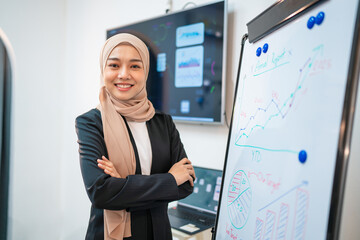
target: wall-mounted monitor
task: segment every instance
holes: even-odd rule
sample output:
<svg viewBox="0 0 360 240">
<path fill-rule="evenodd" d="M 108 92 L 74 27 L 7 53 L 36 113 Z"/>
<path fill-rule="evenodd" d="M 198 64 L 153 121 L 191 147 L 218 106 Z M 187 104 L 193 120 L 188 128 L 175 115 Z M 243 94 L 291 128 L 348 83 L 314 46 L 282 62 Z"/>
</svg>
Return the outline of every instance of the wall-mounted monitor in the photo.
<svg viewBox="0 0 360 240">
<path fill-rule="evenodd" d="M 150 70 L 147 85 L 148 97 L 156 109 L 171 115 L 175 121 L 194 123 L 223 123 L 224 113 L 225 67 L 226 33 L 226 1 L 218 1 L 213 3 L 192 8 L 131 24 L 107 30 L 107 38 L 122 32 L 134 34 L 146 43 L 150 52 Z"/>
</svg>

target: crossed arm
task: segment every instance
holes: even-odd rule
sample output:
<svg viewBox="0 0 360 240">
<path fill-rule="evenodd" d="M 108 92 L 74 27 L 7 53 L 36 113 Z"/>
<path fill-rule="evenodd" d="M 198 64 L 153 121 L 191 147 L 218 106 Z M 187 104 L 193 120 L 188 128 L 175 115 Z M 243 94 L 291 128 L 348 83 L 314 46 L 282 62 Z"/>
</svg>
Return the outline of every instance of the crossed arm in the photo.
<svg viewBox="0 0 360 240">
<path fill-rule="evenodd" d="M 171 173 L 174 177 L 178 186 L 182 184 L 187 181 L 189 181 L 191 186 L 193 187 L 194 185 L 193 181 L 195 180 L 196 176 L 195 177 L 195 172 L 192 165 L 190 160 L 186 158 L 184 158 L 178 162 L 174 164 L 168 172 L 169 173 Z M 120 178 L 120 176 L 114 166 L 113 163 L 104 156 L 102 156 L 102 159 L 97 159 L 98 165 L 99 168 L 103 169 L 105 173 L 113 177 Z"/>
<path fill-rule="evenodd" d="M 119 178 L 115 177 L 117 173 L 111 170 L 111 162 L 105 158 L 100 160 L 105 162 L 96 161 L 102 156 L 107 156 L 106 148 L 102 132 L 101 118 L 100 114 L 92 114 L 94 115 L 86 114 L 76 119 L 76 128 L 78 136 L 81 169 L 86 190 L 89 197 L 95 208 L 103 209 L 116 210 L 128 209 L 130 211 L 140 209 L 152 208 L 157 204 L 162 204 L 183 198 L 189 195 L 192 191 L 193 178 L 195 175 L 193 168 L 189 160 L 184 159 L 185 154 L 181 153 L 182 145 L 175 141 L 172 143 L 171 148 L 178 148 L 173 156 L 174 160 L 168 172 L 149 175 L 130 175 L 125 178 Z M 169 128 L 174 129 L 170 121 Z M 182 157 L 181 161 L 175 161 Z M 102 164 L 103 168 L 99 168 Z M 177 141 L 180 140 L 176 137 Z"/>
</svg>

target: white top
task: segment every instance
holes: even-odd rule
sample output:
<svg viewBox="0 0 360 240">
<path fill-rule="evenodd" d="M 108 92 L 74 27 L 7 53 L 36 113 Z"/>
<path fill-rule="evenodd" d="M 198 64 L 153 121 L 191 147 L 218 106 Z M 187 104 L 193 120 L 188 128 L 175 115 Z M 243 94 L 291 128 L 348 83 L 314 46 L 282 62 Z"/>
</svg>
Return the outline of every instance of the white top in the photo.
<svg viewBox="0 0 360 240">
<path fill-rule="evenodd" d="M 143 175 L 150 175 L 151 171 L 152 159 L 152 152 L 150 140 L 146 124 L 145 122 L 139 122 L 127 121 L 136 144 L 136 145 L 139 157 L 139 159 L 141 167 L 141 171 Z"/>
</svg>

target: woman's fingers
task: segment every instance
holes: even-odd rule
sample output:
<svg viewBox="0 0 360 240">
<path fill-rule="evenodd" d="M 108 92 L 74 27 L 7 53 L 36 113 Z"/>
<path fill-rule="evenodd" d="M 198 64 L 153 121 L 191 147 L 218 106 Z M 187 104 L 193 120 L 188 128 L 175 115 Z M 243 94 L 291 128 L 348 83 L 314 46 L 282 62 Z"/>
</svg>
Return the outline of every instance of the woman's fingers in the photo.
<svg viewBox="0 0 360 240">
<path fill-rule="evenodd" d="M 102 169 L 105 173 L 111 175 L 109 176 L 120 178 L 120 176 L 114 166 L 112 162 L 106 158 L 107 157 L 102 156 L 102 159 L 97 159 L 98 165 L 98 167 Z"/>
<path fill-rule="evenodd" d="M 106 165 L 102 163 L 103 161 L 99 159 L 97 160 L 98 164 L 98 167 L 104 170 L 105 168 L 106 170 Z"/>
<path fill-rule="evenodd" d="M 196 179 L 195 172 L 190 160 L 186 158 L 183 158 L 178 162 L 173 165 L 169 171 L 169 173 L 170 173 L 174 176 L 178 186 L 187 181 L 189 181 L 190 184 L 193 188 L 194 184 L 194 180 Z"/>
<path fill-rule="evenodd" d="M 113 168 L 111 168 L 103 164 L 99 163 L 98 166 L 102 169 L 103 169 L 105 173 L 110 175 L 114 177 L 115 176 L 113 172 Z"/>
<path fill-rule="evenodd" d="M 191 164 L 187 164 L 183 166 L 187 167 L 185 168 L 190 171 L 191 170 L 193 170 L 193 166 Z"/>
<path fill-rule="evenodd" d="M 195 172 L 192 168 L 192 170 L 189 170 L 189 173 L 193 180 L 197 179 L 196 178 Z"/>
<path fill-rule="evenodd" d="M 103 156 L 102 155 L 102 159 L 99 159 L 102 164 L 112 168 L 113 167 L 113 163 L 105 157 Z"/>
<path fill-rule="evenodd" d="M 188 171 L 190 175 L 194 180 L 196 178 L 194 169 L 192 165 L 190 164 L 185 164 L 184 166 Z"/>
<path fill-rule="evenodd" d="M 97 162 L 107 167 L 112 168 L 113 168 L 113 163 L 104 157 L 102 158 L 104 159 L 100 159 L 96 160 L 99 161 Z"/>
<path fill-rule="evenodd" d="M 184 158 L 178 162 L 180 164 L 188 170 L 189 174 L 191 177 L 192 183 L 195 178 L 196 180 L 195 172 L 192 165 L 190 160 L 186 158 Z M 192 185 L 193 187 L 193 182 Z"/>
<path fill-rule="evenodd" d="M 98 167 L 104 170 L 105 173 L 110 174 L 113 172 L 113 167 L 114 169 L 112 162 L 111 162 L 104 157 L 102 158 L 104 159 L 99 159 L 97 160 L 98 164 Z"/>
<path fill-rule="evenodd" d="M 189 181 L 191 186 L 194 187 L 194 180 L 191 176 L 190 174 L 188 180 Z"/>
<path fill-rule="evenodd" d="M 103 171 L 107 174 L 111 175 L 112 177 L 112 173 L 113 174 L 110 170 L 106 169 Z"/>
<path fill-rule="evenodd" d="M 191 161 L 189 159 L 185 158 L 183 158 L 183 159 L 178 162 L 178 163 L 185 164 L 191 164 Z"/>
</svg>

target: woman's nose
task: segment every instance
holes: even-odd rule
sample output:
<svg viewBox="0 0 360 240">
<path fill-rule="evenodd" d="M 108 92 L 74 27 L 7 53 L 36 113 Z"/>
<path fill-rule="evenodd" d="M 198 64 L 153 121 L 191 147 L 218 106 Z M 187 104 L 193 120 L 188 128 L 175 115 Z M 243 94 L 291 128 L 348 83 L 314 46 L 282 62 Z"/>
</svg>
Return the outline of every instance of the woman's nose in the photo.
<svg viewBox="0 0 360 240">
<path fill-rule="evenodd" d="M 118 74 L 118 78 L 121 79 L 129 79 L 129 72 L 126 67 L 121 67 L 119 70 Z"/>
</svg>

